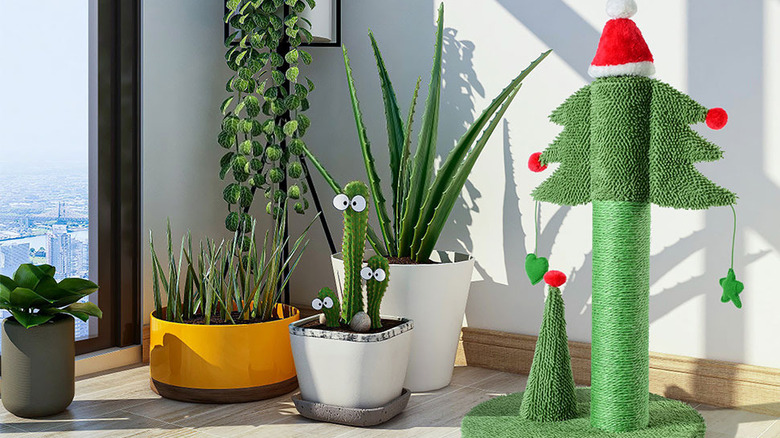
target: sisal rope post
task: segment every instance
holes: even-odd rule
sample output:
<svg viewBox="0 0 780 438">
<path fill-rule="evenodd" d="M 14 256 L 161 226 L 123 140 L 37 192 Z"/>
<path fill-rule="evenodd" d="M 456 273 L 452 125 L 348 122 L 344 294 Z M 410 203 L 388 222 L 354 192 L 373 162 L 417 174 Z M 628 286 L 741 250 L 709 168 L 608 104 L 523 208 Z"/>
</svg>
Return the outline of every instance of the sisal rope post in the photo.
<svg viewBox="0 0 780 438">
<path fill-rule="evenodd" d="M 649 419 L 649 284 L 650 226 L 650 204 L 624 201 L 593 201 L 593 207 L 592 354 L 591 426 L 612 432 L 630 431 L 647 427 Z"/>
</svg>

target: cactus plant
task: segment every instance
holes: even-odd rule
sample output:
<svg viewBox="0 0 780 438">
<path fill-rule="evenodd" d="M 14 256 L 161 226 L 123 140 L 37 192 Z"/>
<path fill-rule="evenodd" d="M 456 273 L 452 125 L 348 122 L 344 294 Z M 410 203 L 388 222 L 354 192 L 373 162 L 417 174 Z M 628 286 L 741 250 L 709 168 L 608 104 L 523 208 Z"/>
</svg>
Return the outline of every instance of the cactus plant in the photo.
<svg viewBox="0 0 780 438">
<path fill-rule="evenodd" d="M 364 182 L 354 181 L 347 184 L 342 193 L 334 197 L 333 204 L 337 209 L 343 211 L 344 219 L 344 234 L 342 244 L 342 252 L 344 264 L 345 278 L 342 307 L 342 318 L 348 325 L 355 313 L 363 310 L 362 286 L 361 278 L 359 273 L 362 265 L 368 225 L 368 208 L 367 199 L 369 195 L 368 188 Z"/>
<path fill-rule="evenodd" d="M 321 310 L 322 308 L 326 321 L 325 323 L 327 327 L 335 328 L 340 327 L 340 314 L 341 308 L 337 294 L 329 288 L 325 287 L 319 291 L 317 298 L 313 299 L 312 306 L 315 310 Z"/>
<path fill-rule="evenodd" d="M 371 319 L 371 329 L 378 329 L 382 327 L 380 313 L 380 306 L 389 282 L 389 263 L 387 259 L 380 255 L 375 255 L 368 260 L 367 266 L 361 270 L 361 275 L 366 281 L 368 314 Z"/>
</svg>

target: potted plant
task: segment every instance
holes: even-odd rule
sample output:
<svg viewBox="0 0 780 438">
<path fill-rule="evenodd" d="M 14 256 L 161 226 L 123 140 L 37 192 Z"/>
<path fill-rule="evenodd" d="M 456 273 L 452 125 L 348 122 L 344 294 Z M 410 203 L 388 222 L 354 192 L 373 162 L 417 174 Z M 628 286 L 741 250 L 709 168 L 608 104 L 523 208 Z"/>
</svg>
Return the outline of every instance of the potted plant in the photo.
<svg viewBox="0 0 780 438">
<path fill-rule="evenodd" d="M 377 43 L 370 31 L 369 34 L 379 72 L 387 122 L 392 194 L 391 215 L 388 211 L 358 102 L 346 48 L 343 49 L 347 80 L 359 139 L 381 231 L 381 238 L 369 227 L 368 238 L 375 252 L 389 258 L 394 279 L 387 293 L 384 310 L 392 314 L 401 314 L 417 321 L 405 386 L 413 391 L 434 390 L 448 385 L 450 381 L 469 290 L 474 261 L 470 255 L 447 251 L 435 251 L 436 243 L 471 171 L 492 133 L 519 90 L 523 80 L 550 52 L 545 52 L 516 77 L 493 101 L 469 128 L 449 154 L 437 173 L 433 168 L 436 152 L 442 69 L 443 4 L 439 9 L 433 69 L 416 151 L 413 156 L 410 149 L 414 109 L 419 88 L 419 80 L 414 91 L 410 110 L 404 122 L 401 117 L 395 93 Z M 309 150 L 306 154 L 334 191 L 340 193 L 341 187 Z M 343 269 L 342 255 L 334 254 L 333 265 L 337 280 Z"/>
<path fill-rule="evenodd" d="M 102 311 L 92 302 L 80 302 L 84 297 L 98 290 L 98 286 L 89 280 L 78 278 L 67 278 L 57 282 L 54 278 L 56 268 L 50 265 L 23 264 L 15 272 L 12 278 L 0 275 L 0 308 L 12 314 L 2 322 L 2 403 L 7 410 L 17 416 L 31 418 L 53 415 L 64 411 L 74 399 L 74 364 L 75 356 L 74 321 L 71 316 L 87 321 L 90 316 L 102 317 Z"/>
<path fill-rule="evenodd" d="M 344 236 L 342 245 L 345 270 L 341 298 L 329 288 L 323 288 L 312 303 L 313 307 L 324 312 L 291 324 L 289 330 L 301 393 L 293 398 L 298 411 L 308 418 L 356 426 L 369 426 L 385 422 L 402 411 L 408 402 L 410 392 L 403 387 L 411 344 L 413 324 L 410 319 L 380 315 L 380 306 L 390 280 L 389 264 L 385 257 L 378 255 L 369 258 L 365 267 L 363 261 L 368 223 L 368 188 L 364 183 L 357 181 L 346 185 L 343 193 L 336 196 L 334 203 L 344 214 Z M 365 280 L 367 303 L 363 299 L 363 280 Z"/>
<path fill-rule="evenodd" d="M 228 95 L 219 107 L 224 119 L 216 141 L 225 151 L 220 160 L 220 178 L 230 180 L 222 192 L 229 208 L 225 226 L 234 233 L 241 219 L 248 214 L 259 190 L 268 198 L 265 211 L 278 216 L 278 210 L 271 207 L 279 204 L 281 198 L 289 198 L 294 211 L 302 215 L 308 207 L 305 163 L 299 158 L 303 155 L 304 136 L 311 122 L 304 113 L 309 107 L 308 94 L 315 89 L 311 80 L 300 75 L 300 64 L 310 64 L 313 56 L 302 48 L 300 44 L 314 40 L 310 30 L 311 22 L 301 15 L 315 8 L 315 0 L 227 0 L 225 22 L 233 31 L 225 40 L 225 61 L 232 74 L 224 87 Z"/>
<path fill-rule="evenodd" d="M 232 240 L 217 242 L 208 239 L 200 245 L 198 253 L 193 253 L 190 233 L 183 238 L 178 261 L 174 257 L 169 223 L 167 236 L 168 274 L 156 254 L 150 232 L 155 310 L 151 313 L 150 334 L 150 382 L 152 389 L 163 397 L 189 402 L 230 403 L 266 399 L 290 392 L 298 386 L 286 325 L 299 319 L 299 311 L 293 307 L 279 303 L 281 294 L 308 243 L 305 239 L 308 227 L 294 243 L 288 256 L 282 250 L 290 238 L 285 238 L 286 209 L 282 208 L 270 237 L 267 231 L 261 247 L 255 236 L 255 221 L 241 223 Z"/>
</svg>

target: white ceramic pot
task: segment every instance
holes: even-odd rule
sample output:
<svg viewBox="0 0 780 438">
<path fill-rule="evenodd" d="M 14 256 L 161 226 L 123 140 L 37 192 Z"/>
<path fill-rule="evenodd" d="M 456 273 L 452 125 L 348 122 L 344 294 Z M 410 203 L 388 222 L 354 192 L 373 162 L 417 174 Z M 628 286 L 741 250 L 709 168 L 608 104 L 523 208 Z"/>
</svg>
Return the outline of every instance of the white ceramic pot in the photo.
<svg viewBox="0 0 780 438">
<path fill-rule="evenodd" d="M 342 407 L 368 409 L 383 406 L 401 396 L 410 349 L 413 322 L 407 319 L 384 316 L 382 318 L 402 320 L 403 324 L 379 333 L 353 333 L 304 328 L 307 323 L 320 319 L 318 314 L 289 325 L 291 344 L 302 398 L 307 401 Z"/>
<path fill-rule="evenodd" d="M 430 259 L 439 263 L 418 265 L 390 264 L 390 281 L 381 306 L 382 313 L 404 316 L 414 321 L 415 328 L 412 338 L 411 352 L 404 387 L 414 392 L 431 391 L 447 386 L 451 380 L 475 260 L 469 255 L 451 252 L 435 251 Z M 338 293 L 342 294 L 344 271 L 341 253 L 331 256 Z"/>
</svg>

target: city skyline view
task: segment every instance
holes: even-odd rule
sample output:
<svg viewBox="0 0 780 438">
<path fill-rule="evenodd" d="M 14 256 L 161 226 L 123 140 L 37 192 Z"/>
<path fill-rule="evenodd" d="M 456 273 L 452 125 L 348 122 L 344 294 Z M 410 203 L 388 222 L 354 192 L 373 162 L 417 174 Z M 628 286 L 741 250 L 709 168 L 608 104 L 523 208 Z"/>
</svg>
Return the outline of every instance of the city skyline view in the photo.
<svg viewBox="0 0 780 438">
<path fill-rule="evenodd" d="M 44 0 L 36 5 L 48 12 L 38 17 L 47 32 L 29 32 L 29 24 L 18 18 L 29 13 L 29 4 L 4 1 L 0 15 L 0 56 L 4 61 L 0 74 L 0 168 L 0 274 L 11 276 L 21 263 L 50 264 L 55 266 L 57 280 L 67 277 L 89 278 L 89 125 L 90 87 L 89 2 L 67 2 Z M 52 70 L 47 68 L 30 68 L 30 47 L 40 47 L 47 64 L 55 69 L 55 79 L 52 83 Z M 88 325 L 76 320 L 76 339 L 90 336 Z M 19 44 L 18 35 L 24 35 L 25 44 Z M 50 84 L 31 88 L 29 84 Z"/>
<path fill-rule="evenodd" d="M 18 168 L 3 166 L 0 175 L 0 274 L 10 276 L 22 263 L 49 264 L 56 268 L 55 279 L 60 280 L 67 277 L 89 278 L 89 220 L 88 171 L 69 168 L 58 169 L 55 165 L 36 172 L 34 168 Z M 89 337 L 89 324 L 76 320 L 76 339 Z M 2 316 L 8 316 L 4 310 Z"/>
</svg>

